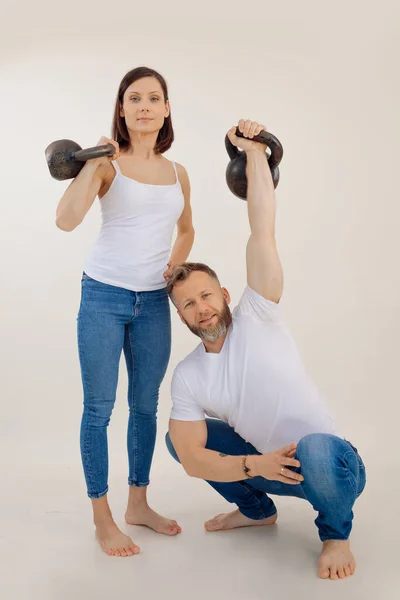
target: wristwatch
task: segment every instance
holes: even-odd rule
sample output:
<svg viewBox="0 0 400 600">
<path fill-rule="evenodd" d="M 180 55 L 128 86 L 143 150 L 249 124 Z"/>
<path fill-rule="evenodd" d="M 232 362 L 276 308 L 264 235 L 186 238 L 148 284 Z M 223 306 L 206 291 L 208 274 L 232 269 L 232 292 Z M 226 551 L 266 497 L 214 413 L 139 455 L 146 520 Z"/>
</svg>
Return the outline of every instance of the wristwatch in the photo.
<svg viewBox="0 0 400 600">
<path fill-rule="evenodd" d="M 246 464 L 247 456 L 243 456 L 242 461 L 242 467 L 245 474 L 247 478 L 253 478 L 252 474 L 251 476 L 250 474 L 250 470 L 247 466 Z"/>
</svg>

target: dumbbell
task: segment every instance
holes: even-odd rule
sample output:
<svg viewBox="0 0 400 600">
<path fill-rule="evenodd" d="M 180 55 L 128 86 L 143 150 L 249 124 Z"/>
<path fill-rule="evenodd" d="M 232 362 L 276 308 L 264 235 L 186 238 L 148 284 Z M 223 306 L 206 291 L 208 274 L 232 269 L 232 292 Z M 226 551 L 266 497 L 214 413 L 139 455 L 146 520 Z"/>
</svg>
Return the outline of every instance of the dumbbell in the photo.
<svg viewBox="0 0 400 600">
<path fill-rule="evenodd" d="M 226 171 L 226 178 L 227 184 L 231 192 L 238 197 L 245 200 L 247 196 L 246 157 L 246 152 L 240 150 L 230 142 L 228 135 L 225 139 L 226 149 L 231 160 L 228 165 Z M 266 156 L 270 169 L 275 189 L 279 182 L 280 175 L 278 166 L 282 159 L 283 155 L 283 147 L 279 140 L 270 132 L 262 131 L 260 134 L 252 138 L 251 141 L 259 142 L 266 145 L 271 150 L 269 155 L 266 151 Z M 245 137 L 237 128 L 235 136 L 243 138 Z"/>
<path fill-rule="evenodd" d="M 47 163 L 52 177 L 60 181 L 75 178 L 81 170 L 87 160 L 99 158 L 107 156 L 112 156 L 115 152 L 115 147 L 111 144 L 104 145 L 83 149 L 76 142 L 67 139 L 63 139 L 52 142 L 46 149 L 45 154 Z"/>
</svg>

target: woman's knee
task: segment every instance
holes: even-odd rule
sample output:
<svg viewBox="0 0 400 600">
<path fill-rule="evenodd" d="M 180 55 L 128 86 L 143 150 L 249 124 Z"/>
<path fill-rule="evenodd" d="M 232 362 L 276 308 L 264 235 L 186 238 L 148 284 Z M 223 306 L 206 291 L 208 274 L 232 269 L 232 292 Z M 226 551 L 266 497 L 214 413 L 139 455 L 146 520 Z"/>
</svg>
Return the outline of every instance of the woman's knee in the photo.
<svg viewBox="0 0 400 600">
<path fill-rule="evenodd" d="M 115 398 L 114 400 L 94 402 L 93 400 L 89 401 L 91 402 L 85 401 L 84 405 L 83 418 L 87 419 L 92 427 L 108 427 L 111 417 L 115 401 Z"/>
</svg>

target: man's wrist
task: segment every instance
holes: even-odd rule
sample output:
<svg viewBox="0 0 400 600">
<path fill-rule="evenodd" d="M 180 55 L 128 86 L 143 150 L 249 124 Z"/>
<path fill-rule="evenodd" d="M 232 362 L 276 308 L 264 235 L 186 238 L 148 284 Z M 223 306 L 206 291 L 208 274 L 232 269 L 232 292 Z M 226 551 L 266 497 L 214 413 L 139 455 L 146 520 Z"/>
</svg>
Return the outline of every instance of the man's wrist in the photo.
<svg viewBox="0 0 400 600">
<path fill-rule="evenodd" d="M 259 475 L 258 470 L 258 462 L 259 456 L 257 455 L 248 455 L 246 458 L 246 465 L 249 470 L 249 473 L 248 473 L 251 477 L 255 477 Z"/>
<path fill-rule="evenodd" d="M 264 146 L 260 148 L 254 147 L 255 148 L 250 148 L 245 151 L 247 156 L 253 156 L 260 155 L 265 156 L 266 150 L 266 146 Z"/>
</svg>

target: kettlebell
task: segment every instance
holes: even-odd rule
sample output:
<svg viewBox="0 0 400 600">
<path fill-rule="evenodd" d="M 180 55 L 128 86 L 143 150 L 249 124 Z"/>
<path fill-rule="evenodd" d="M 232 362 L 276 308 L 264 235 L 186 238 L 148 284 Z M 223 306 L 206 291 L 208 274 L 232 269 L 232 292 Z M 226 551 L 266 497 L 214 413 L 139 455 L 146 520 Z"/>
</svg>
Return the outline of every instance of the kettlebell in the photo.
<svg viewBox="0 0 400 600">
<path fill-rule="evenodd" d="M 226 178 L 227 184 L 231 192 L 236 196 L 244 200 L 247 198 L 247 187 L 246 166 L 247 160 L 245 151 L 242 151 L 232 144 L 227 135 L 225 136 L 225 144 L 227 152 L 231 160 L 228 165 L 226 171 Z M 280 175 L 278 166 L 282 159 L 283 153 L 283 147 L 279 140 L 270 132 L 262 131 L 259 135 L 252 138 L 252 141 L 263 143 L 271 150 L 269 155 L 266 151 L 266 156 L 270 169 L 275 189 L 279 182 Z M 237 137 L 245 137 L 237 128 L 236 133 Z"/>
<path fill-rule="evenodd" d="M 68 139 L 64 139 L 55 141 L 48 145 L 45 151 L 45 155 L 49 170 L 52 177 L 60 181 L 75 178 L 81 170 L 87 160 L 99 158 L 106 156 L 112 156 L 115 152 L 115 148 L 112 144 L 108 144 L 84 149 L 82 149 L 80 145 L 73 141 Z"/>
</svg>

